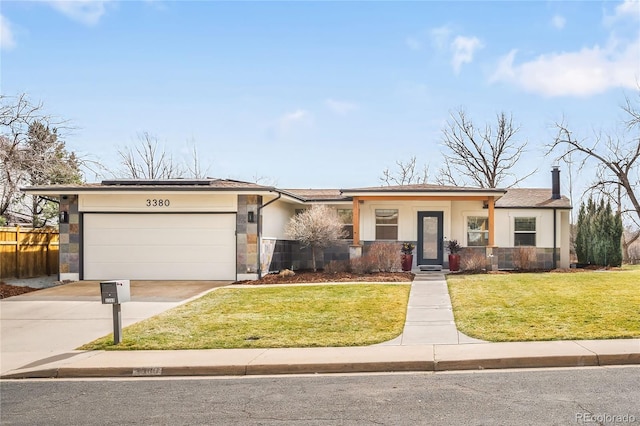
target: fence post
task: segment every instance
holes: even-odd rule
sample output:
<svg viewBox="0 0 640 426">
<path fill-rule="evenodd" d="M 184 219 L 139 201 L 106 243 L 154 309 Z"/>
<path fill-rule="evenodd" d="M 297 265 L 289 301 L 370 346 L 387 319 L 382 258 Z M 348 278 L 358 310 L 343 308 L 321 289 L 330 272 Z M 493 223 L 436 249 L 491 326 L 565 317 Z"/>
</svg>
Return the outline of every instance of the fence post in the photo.
<svg viewBox="0 0 640 426">
<path fill-rule="evenodd" d="M 16 227 L 16 260 L 15 264 L 16 272 L 16 277 L 20 279 L 20 227 L 18 224 Z"/>
</svg>

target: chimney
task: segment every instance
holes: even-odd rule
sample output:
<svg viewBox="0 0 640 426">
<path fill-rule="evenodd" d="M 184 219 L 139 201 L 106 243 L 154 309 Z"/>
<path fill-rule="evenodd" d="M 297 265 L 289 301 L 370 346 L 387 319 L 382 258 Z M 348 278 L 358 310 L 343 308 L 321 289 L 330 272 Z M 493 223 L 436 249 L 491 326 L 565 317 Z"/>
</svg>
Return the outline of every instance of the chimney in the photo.
<svg viewBox="0 0 640 426">
<path fill-rule="evenodd" d="M 560 171 L 558 166 L 553 166 L 552 172 L 552 199 L 559 199 L 561 198 L 560 189 Z"/>
</svg>

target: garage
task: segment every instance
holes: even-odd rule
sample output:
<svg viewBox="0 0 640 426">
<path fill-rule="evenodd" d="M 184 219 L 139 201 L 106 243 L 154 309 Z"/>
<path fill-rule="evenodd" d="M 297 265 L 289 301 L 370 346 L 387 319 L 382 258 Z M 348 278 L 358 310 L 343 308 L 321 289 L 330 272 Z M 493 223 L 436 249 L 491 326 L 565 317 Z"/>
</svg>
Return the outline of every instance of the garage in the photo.
<svg viewBox="0 0 640 426">
<path fill-rule="evenodd" d="M 88 280 L 121 279 L 154 280 L 236 280 L 236 215 L 226 213 L 86 213 L 82 215 L 83 279 Z"/>
</svg>

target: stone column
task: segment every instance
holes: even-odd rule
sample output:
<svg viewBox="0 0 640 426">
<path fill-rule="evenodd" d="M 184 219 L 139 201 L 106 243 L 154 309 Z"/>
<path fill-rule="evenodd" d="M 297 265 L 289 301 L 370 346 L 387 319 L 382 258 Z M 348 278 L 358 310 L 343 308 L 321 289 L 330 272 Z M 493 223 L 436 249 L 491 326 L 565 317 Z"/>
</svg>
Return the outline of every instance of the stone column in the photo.
<svg viewBox="0 0 640 426">
<path fill-rule="evenodd" d="M 80 277 L 80 217 L 78 209 L 78 195 L 61 195 L 59 209 L 68 213 L 68 223 L 63 223 L 59 224 L 59 279 L 62 281 L 78 281 Z"/>
</svg>

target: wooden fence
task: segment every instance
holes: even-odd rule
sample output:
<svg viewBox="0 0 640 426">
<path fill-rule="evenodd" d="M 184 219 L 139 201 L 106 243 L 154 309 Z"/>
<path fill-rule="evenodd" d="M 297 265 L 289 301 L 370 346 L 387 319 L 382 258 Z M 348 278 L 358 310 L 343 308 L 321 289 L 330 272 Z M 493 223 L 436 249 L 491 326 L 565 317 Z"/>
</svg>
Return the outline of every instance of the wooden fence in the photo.
<svg viewBox="0 0 640 426">
<path fill-rule="evenodd" d="M 0 227 L 0 278 L 14 277 L 19 278 L 28 278 L 54 274 L 58 274 L 59 238 L 58 230 L 51 229 L 38 229 L 15 227 Z"/>
</svg>

